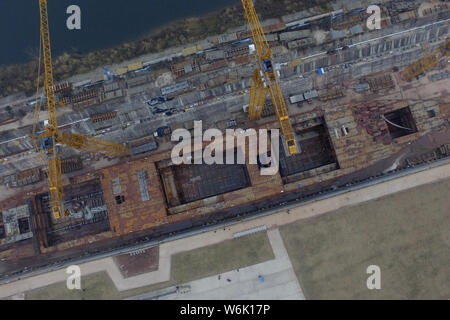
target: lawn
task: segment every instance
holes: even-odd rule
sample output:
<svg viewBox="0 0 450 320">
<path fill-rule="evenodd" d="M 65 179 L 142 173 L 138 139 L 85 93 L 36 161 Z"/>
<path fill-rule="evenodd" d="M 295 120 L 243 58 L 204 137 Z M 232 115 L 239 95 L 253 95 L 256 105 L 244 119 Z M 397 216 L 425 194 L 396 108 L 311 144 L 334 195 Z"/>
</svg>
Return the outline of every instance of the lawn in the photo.
<svg viewBox="0 0 450 320">
<path fill-rule="evenodd" d="M 172 256 L 172 261 L 171 280 L 153 285 L 125 291 L 121 292 L 117 291 L 112 281 L 105 271 L 89 275 L 83 277 L 81 282 L 82 290 L 67 290 L 65 282 L 59 283 L 30 291 L 26 293 L 26 299 L 39 300 L 69 299 L 80 300 L 90 300 L 94 299 L 105 300 L 111 300 L 122 299 L 187 282 L 212 275 L 217 274 L 263 262 L 274 258 L 274 256 L 266 232 L 260 232 L 240 238 L 224 241 L 218 244 L 196 249 L 191 251 L 183 252 Z"/>
<path fill-rule="evenodd" d="M 422 186 L 357 205 L 281 227 L 280 231 L 296 273 L 307 299 L 450 299 L 450 250 L 450 209 L 450 180 L 444 180 L 433 184 Z M 366 272 L 368 265 L 378 265 L 381 270 L 381 290 L 369 290 L 365 284 L 369 276 Z"/>
<path fill-rule="evenodd" d="M 178 283 L 182 283 L 202 278 L 255 264 L 275 258 L 266 232 L 259 232 L 251 235 L 231 240 L 225 241 L 219 244 L 205 247 L 186 252 L 180 253 L 172 257 L 173 266 L 172 267 L 172 278 Z"/>
</svg>

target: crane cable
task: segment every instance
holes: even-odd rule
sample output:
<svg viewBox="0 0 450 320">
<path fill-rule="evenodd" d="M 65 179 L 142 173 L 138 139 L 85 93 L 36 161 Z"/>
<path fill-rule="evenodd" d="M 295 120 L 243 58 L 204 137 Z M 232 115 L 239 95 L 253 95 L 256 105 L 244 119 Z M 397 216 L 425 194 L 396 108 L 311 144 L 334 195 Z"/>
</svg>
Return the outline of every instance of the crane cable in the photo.
<svg viewBox="0 0 450 320">
<path fill-rule="evenodd" d="M 36 101 L 40 100 L 39 101 L 36 105 L 34 112 L 34 120 L 32 132 L 33 137 L 34 137 L 36 129 L 39 120 L 39 116 L 42 104 L 43 92 L 41 95 L 41 99 L 40 99 L 39 99 L 40 80 L 41 61 L 42 53 L 42 35 L 40 35 L 39 55 L 38 64 L 38 70 L 36 84 L 37 87 L 36 92 Z M 34 138 L 32 139 L 35 140 Z"/>
<path fill-rule="evenodd" d="M 384 115 L 381 115 L 381 118 L 393 126 L 403 129 L 410 131 L 414 131 L 413 129 L 401 126 L 394 123 L 385 118 Z"/>
<path fill-rule="evenodd" d="M 36 104 L 34 112 L 34 119 L 32 132 L 31 137 L 35 147 L 39 152 L 41 161 L 44 166 L 45 162 L 43 157 L 42 152 L 38 146 L 36 141 L 35 134 L 39 120 L 40 111 L 42 106 L 43 100 L 44 91 L 42 91 L 42 93 L 39 100 L 40 79 L 41 68 L 42 52 L 42 34 L 40 34 L 39 55 L 38 64 L 38 68 L 36 84 L 37 87 L 36 92 L 36 101 L 40 100 Z"/>
</svg>

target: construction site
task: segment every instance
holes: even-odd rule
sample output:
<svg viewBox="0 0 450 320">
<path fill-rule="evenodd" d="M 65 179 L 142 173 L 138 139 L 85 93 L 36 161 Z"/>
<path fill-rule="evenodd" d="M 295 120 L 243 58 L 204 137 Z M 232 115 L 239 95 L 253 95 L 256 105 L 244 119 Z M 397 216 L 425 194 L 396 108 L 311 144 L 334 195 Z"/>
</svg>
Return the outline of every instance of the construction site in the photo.
<svg viewBox="0 0 450 320">
<path fill-rule="evenodd" d="M 52 147 L 63 143 L 60 151 L 61 191 L 61 216 L 55 215 L 50 164 L 43 161 L 34 139 L 48 137 L 47 98 L 17 96 L 0 99 L 0 278 L 5 280 L 54 265 L 60 265 L 145 241 L 158 241 L 211 225 L 258 214 L 263 211 L 306 199 L 409 167 L 450 157 L 450 29 L 450 3 L 441 1 L 338 1 L 330 3 L 330 12 L 317 7 L 271 20 L 261 21 L 266 46 L 271 48 L 273 69 L 264 69 L 263 77 L 254 72 L 258 55 L 255 21 L 192 45 L 157 54 L 68 79 L 53 86 L 56 105 L 58 139 Z M 273 176 L 260 175 L 261 164 L 173 164 L 170 153 L 177 142 L 171 141 L 171 132 L 182 128 L 193 132 L 194 122 L 202 120 L 203 129 L 280 129 L 279 171 Z M 381 7 L 381 29 L 369 29 L 367 7 L 372 3 Z M 43 104 L 40 121 L 34 121 L 35 104 Z M 76 135 L 87 137 L 82 147 L 76 148 Z M 282 102 L 271 99 L 279 86 Z M 89 138 L 92 145 L 110 142 L 93 150 L 88 148 Z M 14 110 L 22 109 L 22 116 L 7 111 L 7 105 Z M 269 82 L 268 87 L 257 87 L 258 79 Z M 281 115 L 284 110 L 288 112 L 288 128 Z M 262 94 L 253 101 L 253 89 Z"/>
</svg>

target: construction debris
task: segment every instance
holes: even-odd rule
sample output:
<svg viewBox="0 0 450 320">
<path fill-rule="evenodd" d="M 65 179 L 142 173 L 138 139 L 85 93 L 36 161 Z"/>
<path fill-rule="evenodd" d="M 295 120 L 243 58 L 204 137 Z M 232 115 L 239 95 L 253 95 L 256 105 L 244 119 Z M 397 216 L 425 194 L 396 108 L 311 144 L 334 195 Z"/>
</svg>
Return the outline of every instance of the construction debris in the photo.
<svg viewBox="0 0 450 320">
<path fill-rule="evenodd" d="M 17 207 L 6 210 L 0 213 L 0 244 L 8 244 L 28 239 L 34 236 L 31 230 L 30 211 L 29 205 L 23 205 L 18 207 Z"/>
<path fill-rule="evenodd" d="M 345 95 L 341 86 L 336 86 L 328 89 L 320 90 L 318 94 L 319 96 L 319 100 L 322 101 L 326 101 L 343 97 Z"/>
<path fill-rule="evenodd" d="M 450 71 L 444 71 L 446 72 L 437 73 L 429 76 L 429 79 L 432 81 L 437 81 L 443 79 L 449 78 L 450 76 Z"/>
<path fill-rule="evenodd" d="M 36 169 L 32 169 L 21 172 L 10 176 L 4 177 L 2 183 L 6 185 L 7 187 L 18 188 L 33 184 L 40 182 L 43 178 L 42 173 L 40 168 L 34 168 Z"/>
<path fill-rule="evenodd" d="M 61 169 L 63 174 L 64 174 L 80 170 L 83 168 L 83 163 L 80 157 L 75 157 L 71 158 L 61 159 Z"/>
<path fill-rule="evenodd" d="M 367 78 L 366 80 L 369 85 L 372 92 L 376 92 L 383 89 L 387 89 L 394 88 L 395 86 L 391 74 L 385 74 L 380 76 Z"/>
</svg>

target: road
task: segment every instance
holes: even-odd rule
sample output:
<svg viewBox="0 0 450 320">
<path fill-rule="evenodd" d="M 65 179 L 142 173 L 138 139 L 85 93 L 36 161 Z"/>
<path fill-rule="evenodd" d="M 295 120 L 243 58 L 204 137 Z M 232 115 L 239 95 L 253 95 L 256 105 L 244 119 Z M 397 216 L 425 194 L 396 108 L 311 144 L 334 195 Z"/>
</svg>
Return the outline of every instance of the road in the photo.
<svg viewBox="0 0 450 320">
<path fill-rule="evenodd" d="M 353 47 L 395 36 L 411 32 L 440 24 L 448 23 L 450 19 L 446 19 L 421 26 L 408 29 L 367 40 L 348 45 L 349 48 Z M 144 108 L 148 109 L 146 102 L 153 96 L 149 94 L 155 90 L 151 89 L 132 95 L 134 96 L 129 97 L 129 103 L 138 107 L 139 108 Z M 167 108 L 175 108 L 180 111 L 186 107 L 183 104 L 176 100 L 168 105 Z M 218 101 L 229 100 L 236 96 L 236 92 L 232 92 L 216 98 Z M 327 51 L 323 51 L 301 58 L 305 60 L 321 56 L 327 54 Z M 19 140 L 28 138 L 28 136 L 23 136 L 0 142 L 1 145 Z M 62 127 L 71 125 L 90 120 L 89 118 L 62 124 L 58 127 Z M 208 105 L 215 101 L 210 100 L 199 99 L 198 103 L 210 106 Z M 278 63 L 281 66 L 287 66 L 288 61 Z M 344 47 L 339 47 L 334 50 L 342 50 Z M 283 82 L 287 80 L 292 80 L 290 79 L 283 79 Z M 116 109 L 120 109 L 118 104 Z M 198 109 L 202 107 L 197 107 L 194 109 Z M 166 59 L 172 58 L 170 56 Z M 248 75 L 250 78 L 251 74 Z M 161 57 L 158 61 L 162 59 Z M 245 95 L 247 95 L 246 91 Z"/>
<path fill-rule="evenodd" d="M 450 178 L 450 165 L 449 160 L 422 167 L 417 167 L 408 171 L 374 180 L 362 185 L 357 185 L 345 190 L 325 195 L 319 198 L 303 203 L 297 203 L 264 212 L 257 216 L 250 217 L 242 221 L 211 226 L 198 231 L 178 235 L 158 243 L 150 242 L 122 250 L 120 252 L 108 253 L 75 262 L 70 262 L 80 266 L 86 275 L 105 270 L 110 276 L 118 291 L 127 290 L 170 280 L 170 255 L 220 242 L 227 239 L 232 239 L 234 234 L 257 227 L 265 225 L 269 229 L 274 229 L 282 225 L 319 215 L 345 207 L 354 205 L 425 184 Z M 160 254 L 159 269 L 153 272 L 129 278 L 123 278 L 119 270 L 112 260 L 112 255 L 151 247 L 160 244 Z M 61 265 L 59 269 L 42 271 L 30 277 L 15 281 L 9 281 L 0 286 L 0 299 L 66 280 L 67 275 Z M 199 290 L 192 293 L 200 295 L 202 291 L 208 291 L 214 284 L 204 286 L 199 283 Z"/>
<path fill-rule="evenodd" d="M 349 48 L 358 46 L 363 44 L 372 42 L 399 35 L 417 30 L 424 29 L 428 27 L 436 25 L 445 23 L 450 21 L 450 19 L 447 19 L 443 20 L 432 23 L 418 27 L 416 27 L 405 30 L 398 32 L 393 33 L 379 37 L 362 41 L 352 44 L 348 45 Z M 303 60 L 309 59 L 315 57 L 322 55 L 327 54 L 327 51 L 323 51 L 318 53 L 304 57 Z M 337 47 L 339 48 L 335 48 L 335 50 L 341 50 L 345 47 Z M 286 64 L 282 64 L 287 66 L 287 61 Z"/>
<path fill-rule="evenodd" d="M 151 292 L 138 296 L 126 299 L 129 300 L 151 300 L 155 299 L 162 300 L 283 300 L 287 299 L 292 300 L 304 300 L 305 298 L 301 287 L 298 281 L 286 250 L 278 228 L 275 228 L 267 231 L 268 238 L 274 253 L 275 259 L 264 262 L 236 270 L 233 270 L 219 275 L 215 275 L 183 284 L 184 290 L 162 290 L 163 294 L 159 292 Z"/>
</svg>

